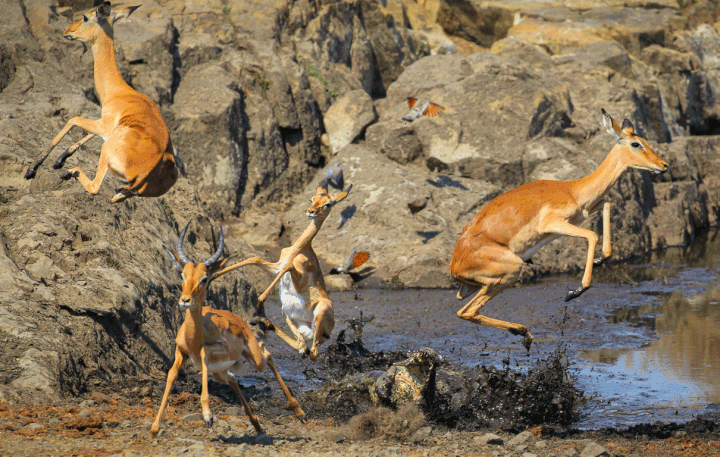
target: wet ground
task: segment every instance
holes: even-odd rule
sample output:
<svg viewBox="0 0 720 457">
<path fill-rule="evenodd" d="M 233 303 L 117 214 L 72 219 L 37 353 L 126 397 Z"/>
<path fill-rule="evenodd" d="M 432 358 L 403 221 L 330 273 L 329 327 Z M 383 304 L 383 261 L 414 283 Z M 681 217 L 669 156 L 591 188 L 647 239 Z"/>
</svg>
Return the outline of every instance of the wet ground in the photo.
<svg viewBox="0 0 720 457">
<path fill-rule="evenodd" d="M 332 293 L 338 329 L 349 327 L 346 322 L 362 318 L 372 320 L 364 326 L 362 338 L 365 347 L 373 351 L 414 351 L 422 347 L 435 348 L 450 364 L 469 369 L 480 367 L 510 368 L 522 372 L 561 350 L 567 356 L 569 373 L 576 378 L 575 387 L 584 392 L 586 400 L 573 427 L 584 429 L 598 429 L 604 427 L 625 427 L 648 422 L 686 422 L 702 412 L 720 412 L 720 292 L 718 286 L 720 236 L 702 237 L 690 248 L 668 250 L 632 265 L 611 265 L 596 269 L 594 286 L 582 296 L 568 303 L 562 300 L 567 290 L 576 287 L 580 276 L 548 279 L 535 284 L 521 285 L 498 296 L 484 308 L 487 316 L 522 323 L 529 328 L 535 339 L 530 353 L 524 349 L 521 338 L 495 329 L 478 326 L 458 319 L 455 315 L 461 304 L 450 290 L 404 290 L 360 289 L 355 292 Z M 305 390 L 317 389 L 324 378 L 317 368 L 276 344 L 271 345 L 284 375 Z M 270 302 L 266 308 L 271 319 L 282 323 L 276 303 Z"/>
<path fill-rule="evenodd" d="M 217 421 L 207 430 L 199 416 L 200 381 L 196 373 L 183 373 L 177 382 L 160 436 L 151 438 L 148 429 L 158 406 L 165 378 L 90 392 L 83 399 L 65 399 L 54 406 L 22 406 L 0 402 L 0 455 L 187 455 L 191 456 L 270 455 L 522 455 L 526 452 L 542 457 L 582 454 L 600 445 L 612 455 L 683 456 L 720 455 L 720 270 L 720 236 L 700 240 L 687 249 L 671 249 L 631 265 L 610 265 L 596 269 L 593 288 L 569 304 L 563 301 L 566 291 L 577 286 L 580 274 L 521 285 L 502 294 L 485 306 L 486 315 L 527 325 L 535 338 L 530 353 L 524 349 L 521 338 L 499 330 L 477 326 L 455 317 L 461 305 L 452 290 L 402 290 L 368 289 L 332 294 L 337 322 L 332 339 L 321 346 L 325 357 L 318 364 L 302 358 L 274 336 L 267 339 L 277 366 L 310 418 L 308 425 L 295 420 L 270 373 L 246 372 L 238 379 L 269 435 L 256 437 L 229 387 L 210 382 L 211 406 Z M 437 366 L 434 403 L 424 400 L 423 411 L 401 407 L 396 410 L 370 408 L 363 392 L 347 390 L 344 376 L 379 376 L 388 365 L 426 346 L 435 349 L 446 361 Z M 283 326 L 276 297 L 265 303 L 269 318 Z M 487 432 L 498 433 L 500 445 L 486 441 Z M 312 397 L 323 390 L 330 395 Z M 566 407 L 575 405 L 570 415 Z"/>
</svg>

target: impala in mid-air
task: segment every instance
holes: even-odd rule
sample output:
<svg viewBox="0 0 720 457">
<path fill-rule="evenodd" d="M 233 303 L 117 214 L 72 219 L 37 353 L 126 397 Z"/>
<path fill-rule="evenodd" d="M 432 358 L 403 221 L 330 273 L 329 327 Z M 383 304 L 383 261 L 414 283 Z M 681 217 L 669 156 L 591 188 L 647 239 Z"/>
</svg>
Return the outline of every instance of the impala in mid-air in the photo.
<svg viewBox="0 0 720 457">
<path fill-rule="evenodd" d="M 339 202 L 346 198 L 353 185 L 334 196 L 330 195 L 328 182 L 325 178 L 317 188 L 306 214 L 311 221 L 307 228 L 292 246 L 282 249 L 278 262 L 272 263 L 259 257 L 253 257 L 221 270 L 223 274 L 234 269 L 249 265 L 257 265 L 276 277 L 258 299 L 258 307 L 262 307 L 275 285 L 279 283 L 283 315 L 295 338 L 289 336 L 265 318 L 260 319 L 269 330 L 274 332 L 282 339 L 301 354 L 306 355 L 313 360 L 317 359 L 320 345 L 330 338 L 335 322 L 333 305 L 327 293 L 323 275 L 316 255 L 312 246 L 312 242 L 334 206 Z M 309 350 L 305 342 L 306 338 L 313 342 Z"/>
<path fill-rule="evenodd" d="M 60 179 L 76 178 L 90 194 L 96 195 L 108 170 L 112 171 L 123 183 L 111 201 L 115 204 L 133 196 L 156 197 L 163 195 L 174 185 L 178 176 L 173 148 L 166 125 L 157 107 L 150 99 L 131 88 L 123 79 L 116 66 L 113 38 L 113 25 L 116 21 L 129 16 L 138 6 L 124 7 L 113 11 L 109 2 L 104 2 L 65 29 L 64 37 L 70 40 L 79 40 L 91 45 L 94 58 L 94 77 L 96 90 L 103 111 L 100 120 L 92 120 L 77 116 L 70 119 L 65 126 L 45 149 L 36 163 L 26 171 L 25 179 L 33 179 L 38 168 L 73 126 L 78 126 L 89 133 L 60 156 L 52 167 L 61 168 L 67 158 L 88 141 L 97 135 L 105 141 L 101 150 L 98 168 L 95 178 L 91 181 L 77 166 L 61 175 Z"/>
<path fill-rule="evenodd" d="M 524 346 L 529 350 L 532 343 L 532 337 L 526 326 L 486 317 L 480 314 L 481 308 L 491 299 L 517 281 L 522 265 L 543 246 L 562 235 L 584 238 L 589 242 L 585 269 L 580 288 L 567 292 L 566 301 L 576 298 L 590 287 L 593 264 L 599 265 L 611 255 L 610 230 L 610 203 L 603 201 L 612 186 L 625 170 L 633 168 L 662 173 L 668 170 L 668 164 L 655 154 L 644 138 L 635 134 L 632 123 L 627 119 L 620 125 L 602 109 L 604 128 L 618 141 L 601 164 L 591 175 L 572 181 L 543 180 L 530 182 L 498 196 L 485 205 L 469 224 L 465 226 L 456 244 L 450 266 L 452 277 L 462 283 L 456 297 L 460 300 L 477 293 L 456 315 L 477 324 L 506 330 L 525 337 Z M 603 232 L 602 257 L 592 262 L 599 236 L 595 232 L 578 226 L 593 212 L 603 207 Z"/>
</svg>

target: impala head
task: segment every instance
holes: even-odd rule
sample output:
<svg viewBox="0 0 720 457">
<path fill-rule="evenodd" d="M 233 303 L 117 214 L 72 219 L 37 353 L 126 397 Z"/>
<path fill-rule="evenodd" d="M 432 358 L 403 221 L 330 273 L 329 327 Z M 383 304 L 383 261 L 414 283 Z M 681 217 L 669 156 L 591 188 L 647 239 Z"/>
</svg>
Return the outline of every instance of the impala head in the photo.
<svg viewBox="0 0 720 457">
<path fill-rule="evenodd" d="M 311 204 L 306 213 L 308 218 L 315 220 L 323 221 L 329 214 L 333 206 L 338 202 L 346 198 L 352 188 L 352 184 L 344 191 L 332 197 L 328 192 L 328 182 L 324 179 L 319 185 L 316 191 L 316 193 L 311 200 Z"/>
<path fill-rule="evenodd" d="M 224 235 L 221 227 L 219 234 L 218 248 L 212 256 L 203 262 L 196 264 L 189 259 L 184 252 L 182 246 L 190 221 L 181 232 L 176 248 L 176 252 L 168 251 L 175 260 L 182 270 L 182 294 L 179 301 L 179 305 L 181 309 L 189 309 L 201 307 L 204 301 L 207 288 L 210 282 L 217 277 L 216 273 L 218 273 L 230 258 L 220 259 L 224 246 Z"/>
<path fill-rule="evenodd" d="M 602 109 L 603 117 L 603 123 L 607 132 L 614 136 L 617 141 L 617 146 L 628 167 L 641 169 L 652 171 L 657 174 L 666 172 L 668 169 L 668 163 L 656 155 L 649 145 L 646 140 L 635 134 L 633 126 L 629 119 L 625 119 L 621 126 Z"/>
<path fill-rule="evenodd" d="M 122 7 L 112 10 L 110 2 L 104 2 L 93 9 L 83 14 L 82 18 L 67 27 L 64 32 L 63 36 L 69 40 L 78 40 L 93 44 L 102 33 L 112 38 L 113 34 L 113 26 L 116 21 L 127 17 L 136 9 L 141 5 Z"/>
</svg>

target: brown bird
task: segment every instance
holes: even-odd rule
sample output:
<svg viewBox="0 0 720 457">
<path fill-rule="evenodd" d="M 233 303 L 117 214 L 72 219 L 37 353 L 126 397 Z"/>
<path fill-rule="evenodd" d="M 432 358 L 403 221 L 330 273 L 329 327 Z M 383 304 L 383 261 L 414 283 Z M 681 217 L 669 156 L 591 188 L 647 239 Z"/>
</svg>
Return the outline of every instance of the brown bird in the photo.
<svg viewBox="0 0 720 457">
<path fill-rule="evenodd" d="M 332 268 L 329 273 L 330 275 L 337 274 L 350 274 L 351 270 L 360 266 L 366 262 L 369 257 L 369 253 L 366 251 L 357 252 L 355 249 L 352 249 L 349 256 L 346 261 L 343 265 L 337 268 Z"/>
<path fill-rule="evenodd" d="M 437 115 L 446 109 L 442 106 L 430 101 L 422 101 L 418 102 L 418 99 L 410 97 L 407 99 L 410 110 L 402 119 L 411 122 L 423 115 L 432 117 Z"/>
<path fill-rule="evenodd" d="M 422 197 L 415 200 L 407 204 L 410 211 L 413 215 L 424 209 L 427 205 L 427 204 L 431 197 L 427 195 L 426 197 Z"/>
</svg>

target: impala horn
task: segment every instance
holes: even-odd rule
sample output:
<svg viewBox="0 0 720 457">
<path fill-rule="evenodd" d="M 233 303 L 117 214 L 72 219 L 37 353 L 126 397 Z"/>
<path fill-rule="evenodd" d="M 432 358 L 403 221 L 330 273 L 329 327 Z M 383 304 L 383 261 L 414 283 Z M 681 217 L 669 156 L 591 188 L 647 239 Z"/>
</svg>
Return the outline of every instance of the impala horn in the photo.
<svg viewBox="0 0 720 457">
<path fill-rule="evenodd" d="M 191 260 L 186 256 L 183 250 L 183 244 L 186 233 L 191 221 L 189 221 L 184 228 L 181 233 L 177 244 L 176 251 L 181 262 L 183 266 Z"/>
<path fill-rule="evenodd" d="M 216 263 L 220 258 L 222 254 L 224 247 L 224 236 L 222 226 L 220 227 L 218 248 L 212 257 L 203 262 L 207 267 L 210 267 Z"/>
</svg>

